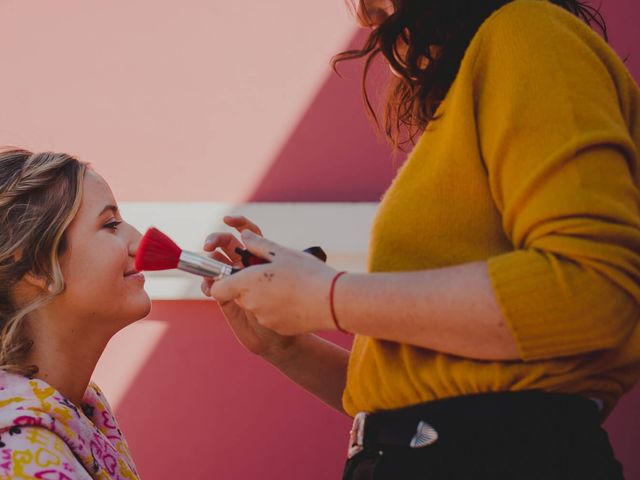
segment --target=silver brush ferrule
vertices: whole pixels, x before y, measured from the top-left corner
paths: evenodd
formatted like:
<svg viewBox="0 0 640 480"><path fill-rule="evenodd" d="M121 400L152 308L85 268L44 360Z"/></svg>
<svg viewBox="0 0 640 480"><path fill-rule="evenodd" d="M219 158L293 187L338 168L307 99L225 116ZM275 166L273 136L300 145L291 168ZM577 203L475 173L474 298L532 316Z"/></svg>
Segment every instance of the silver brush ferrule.
<svg viewBox="0 0 640 480"><path fill-rule="evenodd" d="M191 273L206 277L210 277L216 280L229 275L232 273L232 267L224 263L195 253L183 250L179 259L178 269Z"/></svg>

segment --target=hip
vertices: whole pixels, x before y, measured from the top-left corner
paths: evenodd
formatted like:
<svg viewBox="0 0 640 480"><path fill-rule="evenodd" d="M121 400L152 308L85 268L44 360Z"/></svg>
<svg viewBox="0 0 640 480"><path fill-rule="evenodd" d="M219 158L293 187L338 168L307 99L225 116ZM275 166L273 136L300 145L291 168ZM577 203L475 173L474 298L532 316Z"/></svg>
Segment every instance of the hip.
<svg viewBox="0 0 640 480"><path fill-rule="evenodd" d="M344 479L352 480L379 479L430 479L553 480L557 479L604 480L623 480L622 468L615 458L607 435L600 425L600 413L595 403L585 397L530 390L529 391L493 393L450 398L399 409L356 416L349 444L350 457L345 466Z"/></svg>

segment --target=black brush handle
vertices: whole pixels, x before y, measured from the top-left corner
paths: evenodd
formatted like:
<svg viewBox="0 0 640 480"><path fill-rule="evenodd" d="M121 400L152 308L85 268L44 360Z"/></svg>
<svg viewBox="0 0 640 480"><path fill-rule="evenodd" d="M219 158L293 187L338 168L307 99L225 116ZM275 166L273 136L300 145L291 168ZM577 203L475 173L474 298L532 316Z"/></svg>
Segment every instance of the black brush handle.
<svg viewBox="0 0 640 480"><path fill-rule="evenodd" d="M259 257L246 250L241 249L240 247L236 247L235 251L239 256L240 254L244 267L248 267L253 265L257 265L261 264L270 263L269 261ZM315 246L307 248L303 251L314 256L324 262L326 262L327 256L323 249L319 246Z"/></svg>

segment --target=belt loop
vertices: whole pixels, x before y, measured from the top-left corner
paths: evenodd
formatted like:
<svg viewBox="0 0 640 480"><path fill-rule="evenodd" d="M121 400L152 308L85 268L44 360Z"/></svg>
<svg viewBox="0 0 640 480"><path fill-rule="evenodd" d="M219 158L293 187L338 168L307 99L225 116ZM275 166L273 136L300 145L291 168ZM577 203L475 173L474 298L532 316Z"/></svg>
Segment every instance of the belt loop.
<svg viewBox="0 0 640 480"><path fill-rule="evenodd" d="M365 412L359 412L354 418L352 427L350 431L348 453L347 458L351 458L364 450L364 435L367 413Z"/></svg>

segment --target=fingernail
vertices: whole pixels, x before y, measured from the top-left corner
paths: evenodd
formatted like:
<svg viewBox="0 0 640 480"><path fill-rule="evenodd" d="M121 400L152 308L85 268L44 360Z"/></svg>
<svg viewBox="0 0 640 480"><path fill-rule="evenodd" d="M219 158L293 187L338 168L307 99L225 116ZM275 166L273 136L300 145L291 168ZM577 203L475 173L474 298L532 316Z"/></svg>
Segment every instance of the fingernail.
<svg viewBox="0 0 640 480"><path fill-rule="evenodd" d="M241 234L242 238L246 238L245 239L254 237L254 233L249 230L243 230Z"/></svg>

